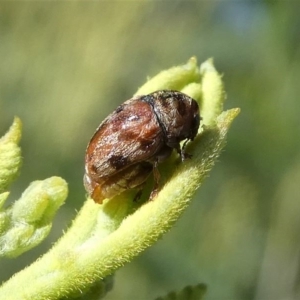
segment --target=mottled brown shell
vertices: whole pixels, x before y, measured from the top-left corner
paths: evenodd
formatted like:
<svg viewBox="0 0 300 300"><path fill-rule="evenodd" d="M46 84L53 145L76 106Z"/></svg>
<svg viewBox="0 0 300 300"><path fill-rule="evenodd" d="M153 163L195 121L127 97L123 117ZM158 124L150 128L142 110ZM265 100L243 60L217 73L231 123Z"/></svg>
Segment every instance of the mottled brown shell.
<svg viewBox="0 0 300 300"><path fill-rule="evenodd" d="M125 102L121 105L100 124L89 144L86 151L84 184L88 193L96 202L101 203L106 198L110 198L128 189L141 186L146 180L158 163L168 157L174 147L184 160L184 152L179 143L183 140L193 140L197 133L200 121L199 109L196 101L181 92L162 90L143 96L137 96Z"/></svg>

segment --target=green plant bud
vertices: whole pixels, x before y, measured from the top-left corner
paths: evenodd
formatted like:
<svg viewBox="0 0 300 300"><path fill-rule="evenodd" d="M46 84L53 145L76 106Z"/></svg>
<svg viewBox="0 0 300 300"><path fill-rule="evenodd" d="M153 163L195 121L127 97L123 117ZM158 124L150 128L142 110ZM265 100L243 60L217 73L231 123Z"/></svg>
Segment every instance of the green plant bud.
<svg viewBox="0 0 300 300"><path fill-rule="evenodd" d="M13 257L17 255L18 255L19 251L27 244L35 229L33 225L29 225L25 223L19 223L14 225L14 227L7 231L5 235L1 236L0 241L1 248L0 253L0 257L2 256Z"/></svg>
<svg viewBox="0 0 300 300"><path fill-rule="evenodd" d="M223 105L225 98L225 93L223 84L221 76L216 70L213 64L213 60L210 59L205 62L201 64L200 69L202 77L202 96L201 115L203 119L203 125L214 125L216 122L216 117L221 113L223 109Z"/></svg>
<svg viewBox="0 0 300 300"><path fill-rule="evenodd" d="M50 221L59 207L62 205L67 196L67 186L66 182L62 179L58 177L52 177L42 181L36 181L32 182L28 188L24 191L20 199L13 204L12 213L12 221L18 221L22 220L29 223L33 223L36 222L41 223L46 223Z"/></svg>
<svg viewBox="0 0 300 300"><path fill-rule="evenodd" d="M31 249L37 245L47 237L49 233L51 228L51 224L49 224L40 228L37 228L33 225L28 224L24 223L14 224L14 227L10 229L7 233L0 238L1 249L0 252L0 257L5 256L10 258L18 256L27 251Z"/></svg>
<svg viewBox="0 0 300 300"><path fill-rule="evenodd" d="M185 65L177 66L161 72L157 75L149 80L140 88L138 90L134 95L143 95L151 93L158 90L168 89L171 90L181 90L187 85L193 82L200 82L200 74L199 69L197 65L197 59L193 56Z"/></svg>
<svg viewBox="0 0 300 300"><path fill-rule="evenodd" d="M196 83L194 82L185 86L181 91L183 93L184 93L197 101L201 109L202 95L202 87L200 83Z"/></svg>

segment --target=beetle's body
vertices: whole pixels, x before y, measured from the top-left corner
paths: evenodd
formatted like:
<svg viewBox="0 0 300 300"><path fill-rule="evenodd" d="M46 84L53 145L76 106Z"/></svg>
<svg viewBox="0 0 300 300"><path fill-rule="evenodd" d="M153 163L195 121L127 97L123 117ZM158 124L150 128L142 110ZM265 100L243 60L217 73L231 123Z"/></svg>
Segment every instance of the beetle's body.
<svg viewBox="0 0 300 300"><path fill-rule="evenodd" d="M170 91L162 90L143 96L137 96L125 102L121 105L101 123L91 140L87 148L85 162L85 172L84 181L86 189L90 195L96 202L101 203L106 198L110 198L128 189L141 186L146 180L158 163L168 157L174 148L184 157L184 152L179 143L183 140L193 140L197 133L200 121L199 109L196 101L184 94L176 91Z"/></svg>

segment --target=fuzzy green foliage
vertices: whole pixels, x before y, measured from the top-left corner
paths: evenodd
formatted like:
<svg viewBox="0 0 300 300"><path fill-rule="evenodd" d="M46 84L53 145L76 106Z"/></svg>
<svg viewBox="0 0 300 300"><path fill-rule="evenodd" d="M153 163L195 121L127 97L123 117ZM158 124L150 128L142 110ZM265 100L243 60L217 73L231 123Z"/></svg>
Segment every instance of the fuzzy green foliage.
<svg viewBox="0 0 300 300"><path fill-rule="evenodd" d="M165 233L169 230L188 205L196 190L207 176L225 145L227 133L232 122L239 113L239 109L233 109L223 112L224 90L220 75L216 71L211 60L206 61L199 69L195 58L191 58L187 64L164 71L148 81L136 94L146 94L161 89L170 89L181 90L199 102L203 119L199 133L195 140L187 146L187 151L193 155L191 159L181 163L175 154L163 165L165 182L154 200L143 203L132 203L134 192L129 191L110 199L105 200L102 205L94 203L91 199L87 200L70 228L48 253L26 269L18 273L0 288L0 298L7 299L79 299L88 295L88 299L96 299L100 295L104 295L111 285L110 279L105 282L105 278L153 244Z"/></svg>
<svg viewBox="0 0 300 300"><path fill-rule="evenodd" d="M0 140L0 190L2 193L0 195L0 257L15 257L36 246L47 237L52 225L52 220L57 210L63 203L67 196L67 185L65 181L58 177L54 177L41 181L34 181L24 192L19 200L15 201L13 205L9 206L8 208L4 208L4 204L9 194L6 190L19 173L22 160L20 147L18 146L21 136L21 123L20 119L16 118L7 133Z"/></svg>
<svg viewBox="0 0 300 300"><path fill-rule="evenodd" d="M51 177L51 178L41 181L32 182L22 195L20 199L15 202L12 206L0 212L1 223L0 224L0 256L15 257L36 246L47 237L51 229L53 217L58 209L63 203L67 196L67 185L65 181L59 177Z"/></svg>

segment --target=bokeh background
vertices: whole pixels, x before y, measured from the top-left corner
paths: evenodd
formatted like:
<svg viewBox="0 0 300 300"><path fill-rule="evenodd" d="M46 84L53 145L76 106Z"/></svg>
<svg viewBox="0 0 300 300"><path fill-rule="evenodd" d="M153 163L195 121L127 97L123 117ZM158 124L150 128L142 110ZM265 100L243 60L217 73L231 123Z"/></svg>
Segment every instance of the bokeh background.
<svg viewBox="0 0 300 300"><path fill-rule="evenodd" d="M114 290L108 294L106 299L151 299L190 284L204 283L208 285L207 299L250 299L263 300L300 299L300 126L300 6L298 1L106 1L92 2L0 2L0 132L4 134L16 114L22 119L24 126L22 143L24 163L20 177L13 185L11 199L18 198L31 181L57 175L68 180L70 190L67 202L58 213L50 237L35 249L14 260L0 261L0 281L8 279L13 273L29 264L48 249L67 227L84 201L85 193L82 183L85 148L93 132L103 118L119 104L130 97L147 78L166 68L184 63L195 54L200 63L210 57L214 58L217 69L223 74L227 93L226 108L238 107L242 109L229 134L227 147L206 182L196 194L193 202L173 229L156 244L116 273Z"/></svg>

